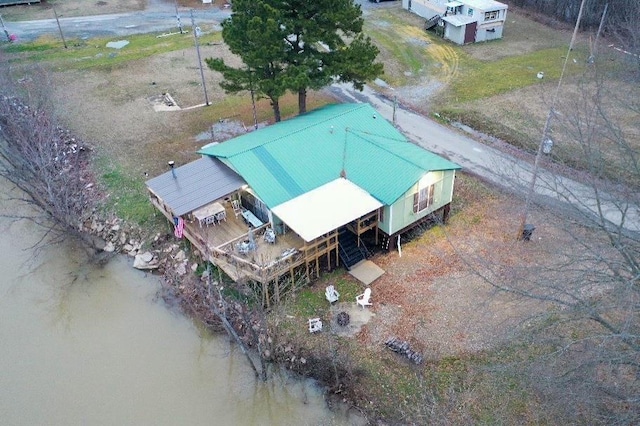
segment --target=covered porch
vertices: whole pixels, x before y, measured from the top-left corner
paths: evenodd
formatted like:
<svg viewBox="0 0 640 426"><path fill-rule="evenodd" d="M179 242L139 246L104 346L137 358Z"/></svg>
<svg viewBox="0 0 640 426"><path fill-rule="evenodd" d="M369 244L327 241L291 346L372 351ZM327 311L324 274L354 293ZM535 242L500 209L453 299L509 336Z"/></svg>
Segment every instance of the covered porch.
<svg viewBox="0 0 640 426"><path fill-rule="evenodd" d="M204 259L214 264L235 281L252 281L262 286L263 302L268 306L272 300L277 302L292 285L298 275L310 280L312 275L319 277L321 267L334 268L340 263L338 230L346 225L357 235L377 226L379 209L383 205L365 191L344 178L340 178L290 200L269 210L242 178L217 159L205 157L187 165L174 169L147 182L151 201L180 231L202 255Z"/></svg>

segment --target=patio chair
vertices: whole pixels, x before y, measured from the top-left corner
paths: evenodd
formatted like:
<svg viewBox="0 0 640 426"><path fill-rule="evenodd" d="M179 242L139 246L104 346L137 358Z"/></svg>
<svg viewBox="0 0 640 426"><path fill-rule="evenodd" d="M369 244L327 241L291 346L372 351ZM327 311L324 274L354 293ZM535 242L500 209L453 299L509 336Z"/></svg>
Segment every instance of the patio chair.
<svg viewBox="0 0 640 426"><path fill-rule="evenodd" d="M310 333L314 333L322 330L322 321L318 318L312 318L308 320L308 325L309 331Z"/></svg>
<svg viewBox="0 0 640 426"><path fill-rule="evenodd" d="M362 306L363 310L365 306L371 306L372 304L370 301L371 294L371 290L370 288L366 288L363 294L356 296L356 301L358 305Z"/></svg>
<svg viewBox="0 0 640 426"><path fill-rule="evenodd" d="M225 221L226 223L226 211L222 211L218 213L216 213L215 217L216 221L221 222L221 221Z"/></svg>
<svg viewBox="0 0 640 426"><path fill-rule="evenodd" d="M272 244L275 244L276 240L276 236L275 231L271 228L270 227L265 230L264 235L263 237L265 242Z"/></svg>
<svg viewBox="0 0 640 426"><path fill-rule="evenodd" d="M335 289L333 285L330 285L326 287L325 296L327 300L331 303L338 301L339 297L339 294Z"/></svg>
<svg viewBox="0 0 640 426"><path fill-rule="evenodd" d="M210 216L205 218L205 224L208 225L215 225L216 223L216 218L214 216Z"/></svg>
<svg viewBox="0 0 640 426"><path fill-rule="evenodd" d="M234 213L236 218L241 215L242 211L242 207L240 203L240 200L235 199L231 201L233 210Z"/></svg>

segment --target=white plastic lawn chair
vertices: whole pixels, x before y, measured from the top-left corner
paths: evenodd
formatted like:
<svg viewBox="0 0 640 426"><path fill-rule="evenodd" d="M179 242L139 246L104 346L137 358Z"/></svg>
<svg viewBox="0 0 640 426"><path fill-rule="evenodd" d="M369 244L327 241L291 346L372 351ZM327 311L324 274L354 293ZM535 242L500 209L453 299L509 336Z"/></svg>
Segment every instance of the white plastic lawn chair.
<svg viewBox="0 0 640 426"><path fill-rule="evenodd" d="M326 287L325 295L327 300L331 303L338 301L339 297L339 294L335 289L333 285L330 285Z"/></svg>
<svg viewBox="0 0 640 426"><path fill-rule="evenodd" d="M322 321L318 318L312 318L308 320L309 331L310 333L314 333L322 330Z"/></svg>
<svg viewBox="0 0 640 426"><path fill-rule="evenodd" d="M370 288L366 288L363 294L356 296L356 301L358 305L362 306L363 310L365 306L370 306L373 304L370 302L371 294L371 290Z"/></svg>

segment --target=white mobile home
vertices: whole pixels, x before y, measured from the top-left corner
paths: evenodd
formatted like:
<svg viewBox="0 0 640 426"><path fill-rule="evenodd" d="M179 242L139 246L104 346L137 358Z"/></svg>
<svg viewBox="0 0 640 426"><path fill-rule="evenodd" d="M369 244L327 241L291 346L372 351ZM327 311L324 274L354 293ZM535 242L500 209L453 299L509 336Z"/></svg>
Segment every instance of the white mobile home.
<svg viewBox="0 0 640 426"><path fill-rule="evenodd" d="M455 0L451 1L437 0L403 0L403 7L408 10L431 21L435 16L440 16L440 24L443 28L443 37L458 44L465 44L492 40L502 38L504 25L506 18L508 5L492 0Z"/></svg>

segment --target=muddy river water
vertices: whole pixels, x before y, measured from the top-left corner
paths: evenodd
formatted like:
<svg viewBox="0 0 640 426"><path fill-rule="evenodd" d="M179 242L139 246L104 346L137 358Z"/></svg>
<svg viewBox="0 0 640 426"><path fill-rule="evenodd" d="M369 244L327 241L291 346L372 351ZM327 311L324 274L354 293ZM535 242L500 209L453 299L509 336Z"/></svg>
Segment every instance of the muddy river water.
<svg viewBox="0 0 640 426"><path fill-rule="evenodd" d="M202 334L187 318L169 309L155 297L159 282L153 277L132 269L127 258L118 257L103 268L91 267L72 244L49 247L35 255L30 247L42 237L42 231L29 222L0 218L0 386L0 425L344 425L362 423L344 410L329 411L321 393L313 383L278 374L266 383L258 382L236 347L224 336ZM15 212L16 206L8 200L5 188L0 190L0 214Z"/></svg>

